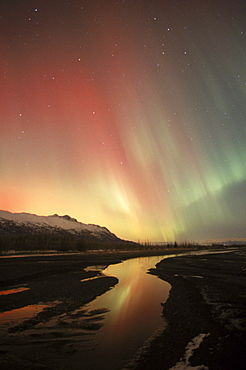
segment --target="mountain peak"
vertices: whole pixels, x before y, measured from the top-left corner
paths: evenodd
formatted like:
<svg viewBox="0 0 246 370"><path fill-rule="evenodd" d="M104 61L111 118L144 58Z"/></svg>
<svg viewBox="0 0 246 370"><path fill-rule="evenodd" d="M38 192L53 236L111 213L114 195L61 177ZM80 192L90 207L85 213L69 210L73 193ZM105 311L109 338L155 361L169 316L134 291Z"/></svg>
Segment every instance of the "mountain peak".
<svg viewBox="0 0 246 370"><path fill-rule="evenodd" d="M64 219L68 221L78 222L77 219L73 218L68 215L59 216L58 214L55 214L51 216L47 216L50 217L56 217Z"/></svg>
<svg viewBox="0 0 246 370"><path fill-rule="evenodd" d="M34 214L24 213L13 213L6 211L0 211L0 230L2 234L7 231L11 233L11 226L14 231L14 233L19 232L39 232L60 233L64 233L75 235L82 238L86 239L102 241L112 241L116 242L123 241L105 227L102 227L98 225L86 224L79 222L74 218L73 218L68 215L60 216L56 214L48 216L39 216Z"/></svg>

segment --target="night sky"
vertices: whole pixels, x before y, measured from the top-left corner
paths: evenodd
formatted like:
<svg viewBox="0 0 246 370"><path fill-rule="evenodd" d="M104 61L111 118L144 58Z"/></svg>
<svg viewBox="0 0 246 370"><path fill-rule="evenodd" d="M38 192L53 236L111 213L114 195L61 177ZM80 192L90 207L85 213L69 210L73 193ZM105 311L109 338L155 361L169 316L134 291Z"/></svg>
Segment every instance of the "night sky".
<svg viewBox="0 0 246 370"><path fill-rule="evenodd" d="M121 238L144 241L192 241L199 242L210 239L225 239L246 238L246 5L246 1L206 0L154 1L129 0L109 1L77 0L65 1L1 0L0 10L0 209L15 212L26 212L41 215L68 214L82 222L104 225Z"/></svg>

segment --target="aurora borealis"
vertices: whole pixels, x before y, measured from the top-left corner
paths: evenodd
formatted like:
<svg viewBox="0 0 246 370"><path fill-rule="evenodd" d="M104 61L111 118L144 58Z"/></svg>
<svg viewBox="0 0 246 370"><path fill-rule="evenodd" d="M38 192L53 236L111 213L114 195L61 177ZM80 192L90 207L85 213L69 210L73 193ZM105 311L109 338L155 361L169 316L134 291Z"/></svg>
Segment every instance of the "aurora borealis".
<svg viewBox="0 0 246 370"><path fill-rule="evenodd" d="M16 212L27 212L41 215L68 214L82 222L103 225L122 238L134 240L167 241L202 241L210 239L227 239L246 238L246 21L246 4L242 1L197 0L171 1L144 1L138 0L104 1L82 0L60 1L56 0L44 1L23 0L19 1L2 1L0 7L0 40L1 44L0 79L0 209Z"/></svg>

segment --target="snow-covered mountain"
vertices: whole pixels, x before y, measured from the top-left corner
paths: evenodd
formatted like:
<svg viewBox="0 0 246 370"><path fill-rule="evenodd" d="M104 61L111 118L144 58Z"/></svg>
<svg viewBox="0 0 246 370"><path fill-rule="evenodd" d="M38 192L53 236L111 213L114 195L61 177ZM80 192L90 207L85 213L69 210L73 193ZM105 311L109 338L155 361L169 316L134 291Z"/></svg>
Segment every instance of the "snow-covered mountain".
<svg viewBox="0 0 246 370"><path fill-rule="evenodd" d="M75 219L67 215L61 216L55 214L51 216L39 216L34 214L24 213L14 213L0 210L0 233L16 234L28 232L29 233L40 233L67 234L71 234L85 239L103 241L121 242L123 241L105 227L91 224L86 224L79 222Z"/></svg>

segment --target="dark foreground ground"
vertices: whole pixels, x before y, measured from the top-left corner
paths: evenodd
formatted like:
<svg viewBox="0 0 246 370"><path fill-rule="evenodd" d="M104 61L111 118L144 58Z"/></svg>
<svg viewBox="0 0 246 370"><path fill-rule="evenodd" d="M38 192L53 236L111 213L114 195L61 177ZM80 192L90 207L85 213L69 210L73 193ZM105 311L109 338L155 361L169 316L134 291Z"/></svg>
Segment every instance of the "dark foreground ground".
<svg viewBox="0 0 246 370"><path fill-rule="evenodd" d="M124 259L142 255L144 253L124 253L120 254L43 256L0 259L0 292L21 287L29 288L21 293L0 295L0 316L9 311L27 308L38 310L33 316L24 320L17 319L10 322L0 322L0 370L14 370L21 369L33 370L42 369L68 369L63 359L69 358L74 348L74 343L84 340L88 332L99 329L102 324L104 312L88 312L83 306L118 283L115 277L102 277L98 279L81 282L81 280L95 276L98 272L84 270L87 266L96 265L105 266L112 263L117 263ZM153 341L147 352L141 354L136 370L162 370L169 369L176 370L191 369L232 370L246 369L246 335L245 331L246 285L246 256L242 247L239 252L169 258L162 261L151 273L169 282L172 286L169 299L163 306L163 315L168 323L166 330ZM84 369L78 364L70 364L69 370ZM39 311L38 306L46 303L46 308Z"/></svg>
<svg viewBox="0 0 246 370"><path fill-rule="evenodd" d="M150 270L153 274L170 283L172 287L169 298L163 306L163 314L169 324L161 336L155 339L147 353L143 355L136 370L161 370L170 369L174 370L191 369L200 370L204 369L217 370L241 370L246 369L246 248L241 248L235 252L179 257L166 259L159 263L156 269Z"/></svg>
<svg viewBox="0 0 246 370"><path fill-rule="evenodd" d="M6 370L67 369L71 370L78 369L83 369L83 364L70 363L72 355L77 343L88 342L88 338L101 327L105 312L88 312L84 305L104 293L118 283L117 278L102 276L96 279L89 279L98 275L97 271L86 271L85 267L98 265L104 268L109 264L118 263L125 259L147 255L158 255L163 252L137 252L101 253L50 255L22 256L0 258L0 370ZM21 288L27 289L21 292L10 294L12 289L19 289ZM173 253L172 250L165 253ZM90 280L80 282L85 279Z"/></svg>

